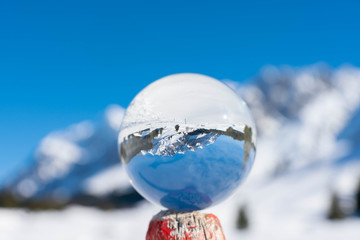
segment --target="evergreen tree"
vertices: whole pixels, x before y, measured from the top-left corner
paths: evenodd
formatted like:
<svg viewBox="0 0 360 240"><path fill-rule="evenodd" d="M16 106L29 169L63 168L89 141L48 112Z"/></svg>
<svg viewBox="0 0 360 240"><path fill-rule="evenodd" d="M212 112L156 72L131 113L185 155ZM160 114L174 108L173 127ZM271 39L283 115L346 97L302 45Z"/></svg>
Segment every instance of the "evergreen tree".
<svg viewBox="0 0 360 240"><path fill-rule="evenodd" d="M357 195L355 195L356 201L356 206L355 211L358 213L360 213L360 178L359 180L356 192L355 194Z"/></svg>
<svg viewBox="0 0 360 240"><path fill-rule="evenodd" d="M247 216L246 206L244 205L239 209L238 214L236 224L237 229L243 230L248 228L249 227L248 214Z"/></svg>
<svg viewBox="0 0 360 240"><path fill-rule="evenodd" d="M336 193L334 192L331 197L330 206L327 218L331 220L337 220L345 218L345 214L343 210L340 205L339 199Z"/></svg>

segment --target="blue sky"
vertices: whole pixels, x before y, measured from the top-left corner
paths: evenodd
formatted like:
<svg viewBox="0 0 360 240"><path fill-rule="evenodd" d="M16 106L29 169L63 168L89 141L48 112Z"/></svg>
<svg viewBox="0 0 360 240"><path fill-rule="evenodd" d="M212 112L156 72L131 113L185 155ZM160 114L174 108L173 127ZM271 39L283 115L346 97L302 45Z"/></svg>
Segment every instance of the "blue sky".
<svg viewBox="0 0 360 240"><path fill-rule="evenodd" d="M126 107L137 93L148 84L165 75L182 72L193 72L206 74L219 79L231 79L237 81L244 81L257 74L260 68L267 64L301 66L324 61L334 68L346 62L360 67L360 1L315 1L168 1L15 1L0 1L0 179L23 164L41 139L49 132L86 119L94 120L107 105L116 103Z"/></svg>

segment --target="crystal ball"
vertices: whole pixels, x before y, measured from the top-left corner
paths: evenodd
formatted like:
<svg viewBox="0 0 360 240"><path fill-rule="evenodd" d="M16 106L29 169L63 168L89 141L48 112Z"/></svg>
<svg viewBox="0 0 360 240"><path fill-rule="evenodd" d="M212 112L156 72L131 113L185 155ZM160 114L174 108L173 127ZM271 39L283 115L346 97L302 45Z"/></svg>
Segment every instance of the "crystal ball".
<svg viewBox="0 0 360 240"><path fill-rule="evenodd" d="M141 91L132 101L126 111L118 138L120 157L133 187L145 198L151 202L172 210L187 211L200 210L214 205L224 200L233 194L248 174L254 162L256 147L256 134L255 125L251 114L245 102L227 86L214 78L198 74L173 74L160 79L154 82Z"/></svg>

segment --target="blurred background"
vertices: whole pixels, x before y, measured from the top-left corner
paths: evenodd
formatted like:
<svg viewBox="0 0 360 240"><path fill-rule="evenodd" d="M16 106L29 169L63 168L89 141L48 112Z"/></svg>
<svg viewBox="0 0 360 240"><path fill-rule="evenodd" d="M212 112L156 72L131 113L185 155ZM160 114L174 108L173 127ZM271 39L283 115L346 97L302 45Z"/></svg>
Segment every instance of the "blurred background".
<svg viewBox="0 0 360 240"><path fill-rule="evenodd" d="M164 76L175 73L192 72L209 75L226 83L247 102L254 116L258 129L257 157L251 175L233 198L207 211L219 216L228 239L355 239L360 237L360 48L360 0L330 1L177 1L8 1L0 1L0 239L144 239L149 220L160 210L143 200L131 187L121 167L117 151L117 136L125 109L138 92L150 83Z"/></svg>

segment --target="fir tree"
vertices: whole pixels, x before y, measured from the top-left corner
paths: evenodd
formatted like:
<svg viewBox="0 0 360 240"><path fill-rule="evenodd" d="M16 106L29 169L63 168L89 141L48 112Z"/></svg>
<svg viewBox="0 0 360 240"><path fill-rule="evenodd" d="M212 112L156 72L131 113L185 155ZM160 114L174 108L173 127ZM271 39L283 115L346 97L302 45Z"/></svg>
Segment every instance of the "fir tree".
<svg viewBox="0 0 360 240"><path fill-rule="evenodd" d="M358 213L360 213L360 178L358 184L357 189L355 194L356 202L356 206L355 211Z"/></svg>
<svg viewBox="0 0 360 240"><path fill-rule="evenodd" d="M343 210L340 205L339 199L336 193L334 192L331 197L329 212L328 213L327 218L331 220L339 220L345 218L345 214Z"/></svg>
<svg viewBox="0 0 360 240"><path fill-rule="evenodd" d="M244 205L239 209L238 214L236 224L237 229L243 230L248 228L249 227L248 214L247 216L246 206Z"/></svg>

